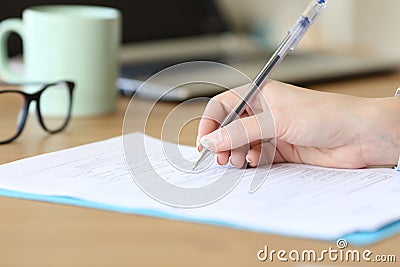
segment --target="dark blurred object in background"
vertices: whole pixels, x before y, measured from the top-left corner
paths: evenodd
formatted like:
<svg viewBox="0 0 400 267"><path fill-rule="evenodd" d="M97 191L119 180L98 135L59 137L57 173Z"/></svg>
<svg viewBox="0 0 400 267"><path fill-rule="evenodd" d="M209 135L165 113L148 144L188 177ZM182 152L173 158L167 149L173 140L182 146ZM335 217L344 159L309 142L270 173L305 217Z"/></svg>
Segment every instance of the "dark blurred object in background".
<svg viewBox="0 0 400 267"><path fill-rule="evenodd" d="M16 1L10 1L2 6L0 10L0 21L6 18L15 17L20 18L24 9L31 6L49 4L74 4L97 5L113 7L119 9L123 15L123 42L128 43L141 41L190 36L193 35L207 35L226 31L228 27L224 19L220 16L214 1L210 0L142 0L138 1L118 0L84 0L80 1L62 0L20 0ZM18 37L13 34L9 41L9 52L10 56L16 55L21 53L21 42Z"/></svg>

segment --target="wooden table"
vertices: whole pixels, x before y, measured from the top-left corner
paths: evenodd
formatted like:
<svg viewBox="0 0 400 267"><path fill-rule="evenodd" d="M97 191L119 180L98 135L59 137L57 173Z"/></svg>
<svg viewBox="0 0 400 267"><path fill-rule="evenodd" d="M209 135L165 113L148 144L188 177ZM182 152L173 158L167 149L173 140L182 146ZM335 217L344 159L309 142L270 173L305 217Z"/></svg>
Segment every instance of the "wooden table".
<svg viewBox="0 0 400 267"><path fill-rule="evenodd" d="M258 262L256 253L266 245L271 249L301 250L308 249L323 250L331 246L335 248L334 243L285 237L269 234L263 234L205 225L160 219L54 204L6 198L0 198L0 266L171 266L245 266L280 265L280 263ZM14 143L0 146L0 164L23 158L113 137L121 134L122 124L125 110L129 102L128 98L121 97L118 101L118 110L113 114L89 118L74 118L66 132L54 135L48 135L41 130L35 118L31 116L23 135ZM400 83L400 72L312 86L320 90L372 97L380 97L391 96ZM156 106L146 131L158 137L164 117L177 105L172 103L160 103ZM396 254L398 263L400 259L400 234L367 248L378 254ZM179 140L185 144L194 145L197 124L193 123L184 129L185 135ZM206 102L196 102L182 111L200 115ZM145 116L142 106L149 104L143 100L136 103L138 116ZM302 264L289 262L281 265L286 266L298 266ZM340 263L324 262L331 265L345 265ZM137 130L142 130L141 125L136 124ZM0 106L0 112L6 112Z"/></svg>

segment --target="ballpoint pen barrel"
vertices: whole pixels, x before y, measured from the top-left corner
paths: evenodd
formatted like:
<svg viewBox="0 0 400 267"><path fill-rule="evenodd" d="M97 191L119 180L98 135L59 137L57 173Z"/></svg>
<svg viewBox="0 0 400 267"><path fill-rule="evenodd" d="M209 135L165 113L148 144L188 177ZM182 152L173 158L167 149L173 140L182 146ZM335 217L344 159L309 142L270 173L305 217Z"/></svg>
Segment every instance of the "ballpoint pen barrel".
<svg viewBox="0 0 400 267"><path fill-rule="evenodd" d="M312 24L317 18L326 5L326 1L317 0L313 0L299 19L291 29L274 54L258 74L254 80L249 86L245 96L225 119L221 124L222 127L230 123L238 117L239 117L245 108L247 103L249 103L257 91L264 81L268 80L275 67L280 63L289 51L293 51L304 35Z"/></svg>
<svg viewBox="0 0 400 267"><path fill-rule="evenodd" d="M318 17L321 12L326 6L326 1L317 0L313 0L309 5L298 21L295 24L288 33L274 54L258 74L254 80L249 86L245 96L225 119L221 124L222 127L230 123L237 118L238 118L245 108L247 103L251 101L258 89L264 81L268 80L275 67L280 63L289 51L293 51L309 28Z"/></svg>
<svg viewBox="0 0 400 267"><path fill-rule="evenodd" d="M326 5L326 0L313 0L307 8L300 18L290 30L276 51L257 75L253 81L249 86L246 94L224 120L220 123L220 128L229 124L240 116L249 102L253 99L259 88L264 82L268 80L273 70L277 67L287 54L289 52L294 50L307 31L317 18ZM203 161L207 153L212 153L203 147L202 153L200 157L193 168L194 169Z"/></svg>
<svg viewBox="0 0 400 267"><path fill-rule="evenodd" d="M308 30L318 17L323 9L326 7L326 1L322 1L314 0L309 5L305 11L295 24L289 31L288 36L292 36L292 39L290 43L289 41L289 50L292 51L296 48L300 41Z"/></svg>

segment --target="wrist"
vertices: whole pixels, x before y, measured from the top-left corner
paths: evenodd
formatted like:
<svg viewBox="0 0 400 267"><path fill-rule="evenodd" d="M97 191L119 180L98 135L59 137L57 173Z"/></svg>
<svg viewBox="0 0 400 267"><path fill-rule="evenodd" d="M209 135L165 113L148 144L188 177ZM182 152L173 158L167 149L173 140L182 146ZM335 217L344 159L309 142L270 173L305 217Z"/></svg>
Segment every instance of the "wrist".
<svg viewBox="0 0 400 267"><path fill-rule="evenodd" d="M367 166L380 165L397 165L400 153L400 98L380 98L378 99L364 99L362 106L359 111L360 116L361 128L360 134L362 154Z"/></svg>

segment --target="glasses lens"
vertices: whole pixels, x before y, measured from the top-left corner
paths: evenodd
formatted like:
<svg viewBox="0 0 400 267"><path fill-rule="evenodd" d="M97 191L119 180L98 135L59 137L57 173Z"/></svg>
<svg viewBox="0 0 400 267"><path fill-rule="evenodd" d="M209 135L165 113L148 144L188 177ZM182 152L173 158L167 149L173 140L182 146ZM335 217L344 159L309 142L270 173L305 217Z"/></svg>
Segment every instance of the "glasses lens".
<svg viewBox="0 0 400 267"><path fill-rule="evenodd" d="M23 110L25 103L25 99L23 95L18 93L14 93L2 92L0 90L0 105L2 112L0 112L0 141L5 141L15 136L18 132L18 128L22 122L23 116Z"/></svg>
<svg viewBox="0 0 400 267"><path fill-rule="evenodd" d="M44 125L47 129L51 131L55 131L59 130L64 126L67 121L69 114L71 103L71 99L69 89L66 83L57 83L59 84L52 85L46 88L43 92L40 98L40 109Z"/></svg>

